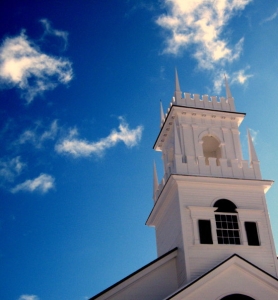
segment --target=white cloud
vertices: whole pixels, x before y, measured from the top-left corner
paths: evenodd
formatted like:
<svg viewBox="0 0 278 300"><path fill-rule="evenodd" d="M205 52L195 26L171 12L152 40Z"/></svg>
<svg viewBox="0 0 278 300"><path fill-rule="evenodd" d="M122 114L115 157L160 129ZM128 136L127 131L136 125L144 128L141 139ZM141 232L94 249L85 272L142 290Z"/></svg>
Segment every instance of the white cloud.
<svg viewBox="0 0 278 300"><path fill-rule="evenodd" d="M241 52L244 39L240 39L236 45L232 48L228 46L228 42L221 35L225 26L230 18L234 15L236 11L242 10L252 0L165 0L166 5L170 11L168 15L162 15L156 20L157 24L170 32L170 36L167 37L166 42L167 46L163 52L177 54L183 49L191 45L195 46L193 55L197 60L200 68L209 69L214 68L215 63L223 64L227 62L231 62L238 58Z"/></svg>
<svg viewBox="0 0 278 300"><path fill-rule="evenodd" d="M0 80L3 87L17 87L21 92L21 96L25 98L29 104L37 95L43 94L47 90L53 89L59 84L67 84L73 77L71 62L66 59L54 57L43 53L36 44L28 39L28 38L23 31L19 36L6 38L0 47Z"/></svg>
<svg viewBox="0 0 278 300"><path fill-rule="evenodd" d="M232 77L231 83L237 83L243 85L247 83L248 79L254 76L253 74L246 74L247 69L249 69L249 67L247 67L247 68L239 70L239 71L233 73L231 77Z"/></svg>
<svg viewBox="0 0 278 300"><path fill-rule="evenodd" d="M225 72L224 70L220 70L220 71L214 73L214 84L213 91L217 93L218 94L219 94L224 86L224 76ZM228 78L227 74L226 77Z"/></svg>
<svg viewBox="0 0 278 300"><path fill-rule="evenodd" d="M26 295L21 295L19 299L17 300L39 300L39 297L35 295L30 295L24 294Z"/></svg>
<svg viewBox="0 0 278 300"><path fill-rule="evenodd" d="M20 174L25 166L25 165L21 160L20 156L17 156L17 157L10 159L1 159L0 162L0 177L1 177L6 181L13 182L16 176L20 175Z"/></svg>
<svg viewBox="0 0 278 300"><path fill-rule="evenodd" d="M128 147L132 147L138 144L141 139L143 128L142 126L139 126L134 129L129 129L128 125L123 118L119 118L120 120L120 124L118 130L114 129L111 132L107 137L101 139L97 142L89 142L85 140L77 139L77 134L78 134L76 129L72 130L67 138L61 141L55 148L58 153L66 153L71 155L75 157L85 156L89 156L93 154L100 156L103 155L106 150L114 146L121 141Z"/></svg>
<svg viewBox="0 0 278 300"><path fill-rule="evenodd" d="M40 21L44 27L45 31L44 30L43 38L47 35L53 35L57 37L62 39L64 41L65 45L64 44L64 49L66 49L68 40L68 32L60 30L55 29L52 27L50 22L46 19L41 19Z"/></svg>
<svg viewBox="0 0 278 300"><path fill-rule="evenodd" d="M219 94L224 86L224 73L228 81L230 86L234 84L246 85L248 82L249 78L253 77L254 75L249 73L248 75L247 71L251 68L248 66L246 68L236 71L229 75L228 73L223 70L222 69L218 71L214 72L214 81L213 79L214 85L214 89L213 87L214 92L218 93Z"/></svg>
<svg viewBox="0 0 278 300"><path fill-rule="evenodd" d="M54 120L51 124L49 128L41 133L38 133L39 129L40 129L38 124L35 129L28 129L23 132L20 137L18 141L19 144L24 144L28 142L34 144L36 148L40 148L41 147L43 142L47 140L53 140L56 136L59 129L57 120Z"/></svg>
<svg viewBox="0 0 278 300"><path fill-rule="evenodd" d="M45 193L54 188L54 184L55 180L51 175L46 174L42 174L36 178L31 180L29 179L22 183L17 185L12 189L11 190L12 193L16 193L20 191L24 191L31 192L38 191L42 193Z"/></svg>
<svg viewBox="0 0 278 300"><path fill-rule="evenodd" d="M262 20L260 23L261 24L269 22L275 19L278 15L278 7L275 12L270 16Z"/></svg>

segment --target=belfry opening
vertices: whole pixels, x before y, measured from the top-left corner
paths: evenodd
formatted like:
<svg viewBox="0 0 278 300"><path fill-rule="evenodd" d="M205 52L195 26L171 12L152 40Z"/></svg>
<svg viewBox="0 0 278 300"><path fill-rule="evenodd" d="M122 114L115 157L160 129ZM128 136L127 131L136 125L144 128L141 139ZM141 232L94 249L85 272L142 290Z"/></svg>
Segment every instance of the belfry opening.
<svg viewBox="0 0 278 300"><path fill-rule="evenodd" d="M206 166L207 165L209 165L209 158L216 158L216 163L218 167L220 165L219 158L221 158L221 154L220 143L216 138L211 135L207 135L202 138L203 146L203 152L205 159Z"/></svg>

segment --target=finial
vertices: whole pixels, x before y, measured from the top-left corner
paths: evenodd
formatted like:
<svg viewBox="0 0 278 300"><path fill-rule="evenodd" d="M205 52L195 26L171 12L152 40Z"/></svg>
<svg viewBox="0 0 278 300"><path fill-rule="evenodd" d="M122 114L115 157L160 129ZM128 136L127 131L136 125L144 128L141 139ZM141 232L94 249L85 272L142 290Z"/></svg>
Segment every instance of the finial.
<svg viewBox="0 0 278 300"><path fill-rule="evenodd" d="M258 161L257 155L255 149L252 139L249 129L247 129L248 140L249 156L249 160L251 164L254 161Z"/></svg>
<svg viewBox="0 0 278 300"><path fill-rule="evenodd" d="M154 160L153 171L153 198L155 202L156 198L156 192L158 189L158 179L156 167L155 161Z"/></svg>
<svg viewBox="0 0 278 300"><path fill-rule="evenodd" d="M175 85L174 100L176 103L177 104L179 105L181 100L181 96L182 92L181 93L180 87L178 75L177 69L175 67Z"/></svg>
<svg viewBox="0 0 278 300"><path fill-rule="evenodd" d="M178 75L177 68L175 68L175 92L180 92L180 87Z"/></svg>
<svg viewBox="0 0 278 300"><path fill-rule="evenodd" d="M160 127L162 127L165 120L165 116L161 100L160 101Z"/></svg>
<svg viewBox="0 0 278 300"><path fill-rule="evenodd" d="M228 82L226 76L226 74L224 74L225 81L226 95L227 100L228 99L232 98L232 96Z"/></svg>

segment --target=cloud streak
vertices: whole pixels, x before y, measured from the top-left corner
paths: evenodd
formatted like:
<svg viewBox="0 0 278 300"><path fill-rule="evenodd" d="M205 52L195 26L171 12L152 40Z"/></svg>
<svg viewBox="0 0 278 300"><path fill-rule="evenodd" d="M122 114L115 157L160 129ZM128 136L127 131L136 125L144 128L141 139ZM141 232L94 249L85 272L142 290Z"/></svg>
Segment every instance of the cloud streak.
<svg viewBox="0 0 278 300"><path fill-rule="evenodd" d="M235 83L242 84L242 85L246 83L248 80L250 78L254 76L253 74L247 74L246 72L248 68L249 70L249 67L247 67L247 68L239 70L239 71L233 73L231 77L232 77L231 84Z"/></svg>
<svg viewBox="0 0 278 300"><path fill-rule="evenodd" d="M19 156L13 158L4 160L5 159L1 159L0 162L0 178L1 176L4 181L13 182L15 178L15 177L19 176L26 165L21 161L21 157Z"/></svg>
<svg viewBox="0 0 278 300"><path fill-rule="evenodd" d="M141 139L143 128L142 126L139 126L134 129L129 129L128 125L123 118L119 118L120 120L120 124L117 131L115 128L111 132L107 137L101 139L97 142L90 142L77 138L77 130L72 130L67 138L58 143L55 148L58 153L62 153L71 155L74 157L87 157L93 155L102 156L105 152L109 148L113 147L120 142L122 142L128 147L132 147L138 144Z"/></svg>
<svg viewBox="0 0 278 300"><path fill-rule="evenodd" d="M55 179L50 175L46 174L42 174L36 178L31 180L32 179L27 180L24 182L15 186L11 191L12 193L16 193L20 191L33 192L37 191L43 193L43 194L47 192L55 187Z"/></svg>
<svg viewBox="0 0 278 300"><path fill-rule="evenodd" d="M251 0L186 0L165 0L165 4L169 9L169 14L161 15L156 21L159 26L170 32L166 39L166 47L164 50L165 53L177 54L182 50L192 45L193 55L196 59L200 68L205 69L213 69L216 64L223 64L233 61L239 57L241 53L244 39L242 38L237 42L233 48L229 46L227 41L221 35L225 26L230 18L238 11L243 10Z"/></svg>
<svg viewBox="0 0 278 300"><path fill-rule="evenodd" d="M27 100L29 104L35 97L44 93L45 91L54 89L59 84L67 84L73 79L73 73L71 63L68 59L53 57L42 52L39 47L26 36L23 31L19 36L12 37L8 37L5 39L0 47L0 80L2 88L17 87L21 92L21 96ZM50 28L49 31L51 33Z"/></svg>
<svg viewBox="0 0 278 300"><path fill-rule="evenodd" d="M39 297L35 295L30 295L24 294L26 295L21 295L19 299L17 300L39 300Z"/></svg>
<svg viewBox="0 0 278 300"><path fill-rule="evenodd" d="M275 12L270 16L266 18L260 22L261 25L265 23L269 22L275 19L278 15L278 7Z"/></svg>
<svg viewBox="0 0 278 300"><path fill-rule="evenodd" d="M40 134L36 131L39 131L38 125L37 128L33 129L28 129L23 132L20 136L18 142L17 140L16 144L20 144L31 143L37 148L41 148L43 143L44 142L48 140L54 140L57 135L59 129L57 120L54 120L48 129L44 131Z"/></svg>
<svg viewBox="0 0 278 300"><path fill-rule="evenodd" d="M55 29L51 26L50 22L46 19L41 19L40 21L42 25L43 25L45 30L43 36L43 38L48 35L55 36L62 39L64 42L64 51L67 47L68 39L68 32L60 30Z"/></svg>
<svg viewBox="0 0 278 300"><path fill-rule="evenodd" d="M217 71L214 74L214 86L213 90L218 93L220 93L221 90L224 85L224 73L226 73L226 77L230 80L228 80L230 85L237 84L241 85L245 85L247 84L249 79L255 75L248 73L247 72L249 68L250 70L250 67L248 65L247 67L231 73L232 74L227 74L228 73L223 70Z"/></svg>

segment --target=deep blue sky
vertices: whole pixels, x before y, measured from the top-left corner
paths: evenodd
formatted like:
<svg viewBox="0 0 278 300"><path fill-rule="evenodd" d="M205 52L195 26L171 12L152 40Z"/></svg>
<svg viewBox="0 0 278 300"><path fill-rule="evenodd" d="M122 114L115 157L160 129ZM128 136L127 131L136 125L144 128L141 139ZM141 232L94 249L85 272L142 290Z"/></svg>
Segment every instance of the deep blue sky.
<svg viewBox="0 0 278 300"><path fill-rule="evenodd" d="M160 180L163 176L161 154L153 152L152 147L159 130L159 100L167 108L174 91L174 67L178 69L181 88L184 92L224 96L223 73L227 74L238 111L248 113L241 127L242 152L247 160L246 128L251 128L264 179L278 180L277 148L278 144L277 102L278 88L278 5L273 1L229 1L187 1L177 0L145 1L125 0L103 1L92 0L74 1L28 1L2 0L0 4L0 140L0 300L81 300L87 299L156 258L154 230L144 225L152 206L152 164L156 160ZM277 248L278 239L277 202L278 187L274 185L267 195L268 204Z"/></svg>

